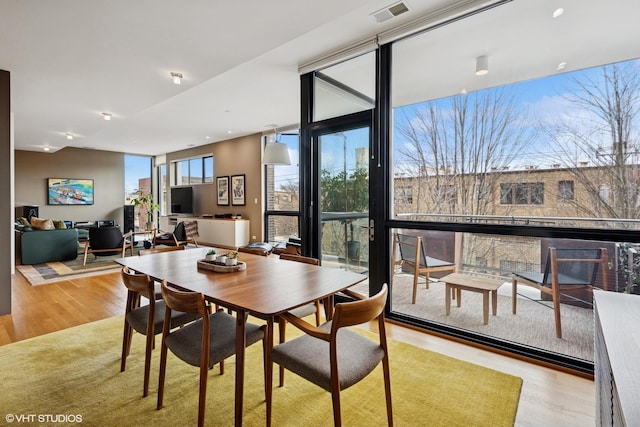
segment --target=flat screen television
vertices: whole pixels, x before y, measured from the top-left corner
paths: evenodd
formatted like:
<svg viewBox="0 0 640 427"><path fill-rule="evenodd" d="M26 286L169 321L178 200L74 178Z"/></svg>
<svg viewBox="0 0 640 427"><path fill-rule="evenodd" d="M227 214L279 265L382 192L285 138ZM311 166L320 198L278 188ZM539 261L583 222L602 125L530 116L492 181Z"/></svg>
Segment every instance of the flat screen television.
<svg viewBox="0 0 640 427"><path fill-rule="evenodd" d="M171 196L170 200L171 204L171 213L176 214L186 213L191 214L193 213L193 188L189 186L190 187L171 187Z"/></svg>

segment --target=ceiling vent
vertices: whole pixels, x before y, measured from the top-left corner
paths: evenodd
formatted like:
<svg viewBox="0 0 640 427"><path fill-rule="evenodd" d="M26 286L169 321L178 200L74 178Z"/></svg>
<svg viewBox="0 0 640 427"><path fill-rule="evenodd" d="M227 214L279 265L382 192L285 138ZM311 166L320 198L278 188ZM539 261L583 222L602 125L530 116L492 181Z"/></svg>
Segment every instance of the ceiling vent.
<svg viewBox="0 0 640 427"><path fill-rule="evenodd" d="M403 2L399 2L394 4L393 4L371 14L379 24L397 16L409 11L408 6Z"/></svg>

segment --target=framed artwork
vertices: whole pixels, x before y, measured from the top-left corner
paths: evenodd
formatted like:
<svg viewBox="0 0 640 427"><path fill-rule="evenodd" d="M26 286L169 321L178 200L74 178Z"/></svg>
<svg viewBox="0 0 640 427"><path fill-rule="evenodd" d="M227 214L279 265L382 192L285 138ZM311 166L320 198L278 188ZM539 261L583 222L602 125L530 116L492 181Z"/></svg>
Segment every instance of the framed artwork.
<svg viewBox="0 0 640 427"><path fill-rule="evenodd" d="M245 192L245 175L243 174L241 175L235 175L231 176L232 205L246 205Z"/></svg>
<svg viewBox="0 0 640 427"><path fill-rule="evenodd" d="M79 179L57 178L48 178L47 183L48 205L94 205L94 179Z"/></svg>
<svg viewBox="0 0 640 427"><path fill-rule="evenodd" d="M229 176L221 176L216 178L217 200L217 204L223 206L229 206Z"/></svg>

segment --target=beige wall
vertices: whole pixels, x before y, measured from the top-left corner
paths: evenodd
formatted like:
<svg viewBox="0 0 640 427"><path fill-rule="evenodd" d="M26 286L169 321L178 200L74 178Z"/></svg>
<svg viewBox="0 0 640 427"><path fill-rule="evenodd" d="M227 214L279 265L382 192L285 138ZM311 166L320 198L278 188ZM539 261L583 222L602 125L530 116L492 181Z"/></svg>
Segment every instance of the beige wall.
<svg viewBox="0 0 640 427"><path fill-rule="evenodd" d="M15 206L39 205L39 217L59 220L90 221L113 219L118 224L123 225L124 183L124 153L72 148L66 148L53 153L15 150ZM53 206L47 205L47 178L63 178L94 179L94 205Z"/></svg>
<svg viewBox="0 0 640 427"><path fill-rule="evenodd" d="M242 214L243 218L250 220L250 237L252 241L262 241L263 227L262 202L263 196L261 153L261 134L255 134L244 137L236 138L167 154L166 159L168 170L172 161L187 159L212 154L214 159L214 183L194 185L194 215L231 213L236 214ZM215 177L224 176L240 175L245 174L245 184L246 206L218 206L216 196Z"/></svg>

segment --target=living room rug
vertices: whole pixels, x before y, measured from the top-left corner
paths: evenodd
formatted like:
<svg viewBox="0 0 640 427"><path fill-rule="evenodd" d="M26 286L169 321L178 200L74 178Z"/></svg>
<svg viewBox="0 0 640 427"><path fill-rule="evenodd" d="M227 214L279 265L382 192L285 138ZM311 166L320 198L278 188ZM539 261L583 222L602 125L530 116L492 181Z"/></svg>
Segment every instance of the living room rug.
<svg viewBox="0 0 640 427"><path fill-rule="evenodd" d="M120 357L122 341L123 316L118 316L0 347L0 358L3 362L2 385L9 393L5 393L0 401L0 412L4 417L57 416L56 422L34 423L40 425L62 425L163 426L196 425L199 376L198 369L179 360L169 352L165 387L164 408L158 411L156 407L159 354L159 336L153 355L149 397L142 398L144 350L144 336L135 333L125 372L120 372ZM399 341L389 340L394 423L399 426L512 426L515 420L522 383L520 378L419 348ZM287 371L284 388L277 387L277 365L274 366L273 426L333 426L331 394ZM342 392L343 425L366 426L387 425L382 370L379 365L366 379ZM218 366L210 371L207 390L206 426L233 426L234 414L235 357L230 357L225 363L225 375L219 375ZM243 421L246 426L265 426L265 411L261 344L247 348ZM300 332L290 327L289 335L294 336ZM371 332L356 329L365 335Z"/></svg>
<svg viewBox="0 0 640 427"><path fill-rule="evenodd" d="M97 257L90 253L87 258L87 264L83 266L84 249L82 247L77 258L73 260L40 264L26 265L19 265L15 267L27 280L32 285L40 285L49 284L61 281L87 277L116 271L122 268L113 261L122 256L120 254L111 256L99 256ZM134 255L138 255L139 250L142 246L134 247ZM128 249L125 256L131 256Z"/></svg>

